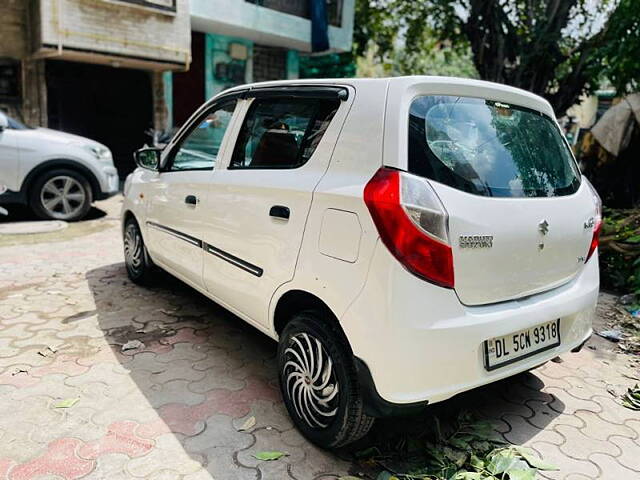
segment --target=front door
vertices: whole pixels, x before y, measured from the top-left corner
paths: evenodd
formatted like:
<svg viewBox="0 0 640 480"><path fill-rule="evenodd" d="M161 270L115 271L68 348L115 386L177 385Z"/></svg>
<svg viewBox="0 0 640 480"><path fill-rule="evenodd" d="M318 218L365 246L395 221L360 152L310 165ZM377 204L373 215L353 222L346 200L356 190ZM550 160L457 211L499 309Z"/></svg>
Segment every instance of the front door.
<svg viewBox="0 0 640 480"><path fill-rule="evenodd" d="M215 105L207 109L179 133L174 141L168 146L161 170L149 183L149 200L146 225L148 236L148 248L154 260L176 275L194 286L202 288L202 265L203 259L202 238L204 234L204 225L203 220L206 216L206 200L208 192L208 186L215 173L216 162L222 151L224 137L232 118L236 102L232 101Z"/></svg>
<svg viewBox="0 0 640 480"><path fill-rule="evenodd" d="M206 202L207 216L205 222L210 226L204 233L204 286L218 301L259 327L267 328L269 302L276 288L292 279L314 190L327 168L347 107L346 102L335 98L267 98L246 99L243 106L247 112L238 133L232 153L225 156L226 169L220 169L212 180Z"/></svg>
<svg viewBox="0 0 640 480"><path fill-rule="evenodd" d="M10 127L0 130L0 193L3 189L3 186L12 191L20 191L20 184L18 180L19 172L19 150L17 130Z"/></svg>

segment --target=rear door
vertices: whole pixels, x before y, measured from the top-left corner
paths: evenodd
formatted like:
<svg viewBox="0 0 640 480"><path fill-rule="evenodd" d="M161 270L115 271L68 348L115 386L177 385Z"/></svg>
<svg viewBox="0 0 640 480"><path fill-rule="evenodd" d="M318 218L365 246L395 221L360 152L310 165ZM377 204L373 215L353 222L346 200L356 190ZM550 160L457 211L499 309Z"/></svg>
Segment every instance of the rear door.
<svg viewBox="0 0 640 480"><path fill-rule="evenodd" d="M245 114L226 168L214 176L205 205L207 226L204 236L204 279L207 290L224 305L260 327L267 328L268 307L271 298L278 286L292 279L314 190L326 170L348 106L344 98L347 89L330 87L316 89L300 87L298 91L273 89L267 92L254 92L256 97L244 101Z"/></svg>
<svg viewBox="0 0 640 480"><path fill-rule="evenodd" d="M182 278L199 287L203 286L202 277L203 257L202 240L207 213L204 207L212 178L215 174L218 157L222 154L225 135L229 127L236 104L236 99L213 105L192 121L178 138L167 147L166 166L150 180L147 186L149 196L147 206L147 245L154 259Z"/></svg>
<svg viewBox="0 0 640 480"><path fill-rule="evenodd" d="M418 95L409 102L406 170L429 179L449 215L449 238L453 253L455 289L461 301L471 306L514 299L550 289L569 281L583 268L591 240L597 210L590 187L583 181L570 151L554 119L537 109L517 104L518 100L531 104L530 99L511 96L510 103L501 100L500 92L487 92L488 96L479 98L462 95Z"/></svg>

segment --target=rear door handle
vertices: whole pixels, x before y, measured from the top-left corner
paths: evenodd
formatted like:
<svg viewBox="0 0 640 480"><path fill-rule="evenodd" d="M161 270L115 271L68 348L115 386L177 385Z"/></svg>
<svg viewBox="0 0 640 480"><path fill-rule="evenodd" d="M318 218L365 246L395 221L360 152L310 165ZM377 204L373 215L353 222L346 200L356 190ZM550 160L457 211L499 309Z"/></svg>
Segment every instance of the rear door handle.
<svg viewBox="0 0 640 480"><path fill-rule="evenodd" d="M275 217L285 219L289 219L290 217L290 210L288 207L280 205L276 205L271 207L269 214L271 217Z"/></svg>
<svg viewBox="0 0 640 480"><path fill-rule="evenodd" d="M198 202L198 200L196 196L192 195L189 195L185 197L185 203L190 205L194 205L195 206Z"/></svg>

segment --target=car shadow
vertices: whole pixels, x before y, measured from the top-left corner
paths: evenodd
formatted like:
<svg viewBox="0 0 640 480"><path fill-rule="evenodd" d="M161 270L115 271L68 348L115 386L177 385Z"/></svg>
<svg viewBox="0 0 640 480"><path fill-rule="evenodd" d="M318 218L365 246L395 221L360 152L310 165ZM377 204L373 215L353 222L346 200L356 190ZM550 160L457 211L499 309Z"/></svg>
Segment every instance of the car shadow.
<svg viewBox="0 0 640 480"><path fill-rule="evenodd" d="M33 213L27 206L21 205L3 205L2 207L6 209L9 215L0 215L0 223L28 221L38 221L42 220ZM99 208L92 206L85 217L80 220L80 222L99 219L107 215L107 212Z"/></svg>
<svg viewBox="0 0 640 480"><path fill-rule="evenodd" d="M190 457L204 464L211 474L226 478L223 471L218 471L223 445L235 467L256 468L243 464L241 452L260 442L259 436L268 431L290 436L293 429L277 388L276 343L234 315L168 274L158 272L155 288L136 286L128 280L124 265L120 263L98 268L85 273L95 305L95 311L80 312L64 320L65 323L76 322L95 315L112 353L161 420L152 424L141 422L140 431L153 438L154 432L173 433ZM452 423L461 412L471 411L491 421L499 435L509 442L521 444L539 435L553 419L562 413L565 407L555 396L542 391L544 383L535 372L522 374L462 394L429 407L421 415L379 420L369 435L349 448L337 452L337 457L352 461L356 452L370 447L391 448L408 437L433 431L434 425ZM238 432L238 428L252 415L256 418L256 424L247 432ZM220 414L232 418L225 428L221 426ZM217 455L215 464L210 462L211 455Z"/></svg>

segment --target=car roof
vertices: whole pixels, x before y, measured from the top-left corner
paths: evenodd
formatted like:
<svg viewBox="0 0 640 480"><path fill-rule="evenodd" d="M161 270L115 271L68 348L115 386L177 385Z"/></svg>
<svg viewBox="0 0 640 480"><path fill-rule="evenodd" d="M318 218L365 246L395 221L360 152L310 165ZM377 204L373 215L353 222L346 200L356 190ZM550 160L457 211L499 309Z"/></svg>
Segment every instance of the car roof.
<svg viewBox="0 0 640 480"><path fill-rule="evenodd" d="M489 91L494 99L514 103L520 103L525 106L536 109L555 119L553 109L547 100L542 97L525 90L502 84L480 80L456 77L436 76L408 76L377 78L344 78L280 80L254 83L236 86L220 93L225 95L236 91L242 91L247 89L286 86L325 85L350 86L357 90L359 86L373 83L386 84L391 88L408 89L418 84L430 85L440 91L451 90L452 94L471 96L475 88L483 94L479 97L484 97ZM464 90L464 94L458 93Z"/></svg>

